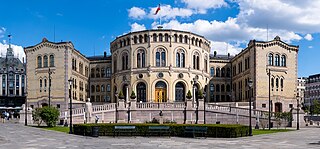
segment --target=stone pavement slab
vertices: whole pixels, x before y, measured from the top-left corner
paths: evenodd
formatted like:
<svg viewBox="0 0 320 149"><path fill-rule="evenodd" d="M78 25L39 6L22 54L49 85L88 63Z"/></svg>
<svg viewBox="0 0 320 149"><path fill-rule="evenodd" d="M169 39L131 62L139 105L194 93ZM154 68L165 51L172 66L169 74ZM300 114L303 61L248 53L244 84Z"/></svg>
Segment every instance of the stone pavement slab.
<svg viewBox="0 0 320 149"><path fill-rule="evenodd" d="M293 131L280 133L261 135L239 138L196 138L164 137L103 137L95 138L83 136L72 135L59 132L24 126L20 124L4 123L6 124L0 123L0 149L55 149L87 149L91 148L98 149L126 149L130 148L149 149L161 148L165 149L169 148L186 149L191 149L224 148L241 149L274 149L279 148L284 149L291 148L289 149L308 148L320 148L320 128L303 128L298 131Z"/></svg>

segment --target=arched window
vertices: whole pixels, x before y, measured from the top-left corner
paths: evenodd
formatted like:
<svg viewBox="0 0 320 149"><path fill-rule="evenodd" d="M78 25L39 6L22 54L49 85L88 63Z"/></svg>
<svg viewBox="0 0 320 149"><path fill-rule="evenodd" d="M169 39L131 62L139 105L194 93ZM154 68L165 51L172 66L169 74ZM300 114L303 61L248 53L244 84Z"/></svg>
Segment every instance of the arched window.
<svg viewBox="0 0 320 149"><path fill-rule="evenodd" d="M140 48L137 52L137 68L141 68L145 67L145 51L141 49Z"/></svg>
<svg viewBox="0 0 320 149"><path fill-rule="evenodd" d="M44 59L44 66L45 68L48 67L48 56L46 54L43 59Z"/></svg>
<svg viewBox="0 0 320 149"><path fill-rule="evenodd" d="M127 53L123 53L122 56L122 70L128 70L129 66L128 58L128 54Z"/></svg>
<svg viewBox="0 0 320 149"><path fill-rule="evenodd" d="M214 67L211 67L210 70L210 76L213 77L214 77Z"/></svg>
<svg viewBox="0 0 320 149"><path fill-rule="evenodd" d="M180 49L178 51L177 49L176 58L176 67L185 67L185 55L184 50Z"/></svg>
<svg viewBox="0 0 320 149"><path fill-rule="evenodd" d="M222 68L221 71L221 77L225 77L225 68Z"/></svg>
<svg viewBox="0 0 320 149"><path fill-rule="evenodd" d="M100 69L98 68L96 68L96 77L99 78L100 78Z"/></svg>
<svg viewBox="0 0 320 149"><path fill-rule="evenodd" d="M188 43L188 36L186 34L184 37L184 43Z"/></svg>
<svg viewBox="0 0 320 149"><path fill-rule="evenodd" d="M284 86L283 82L283 78L281 78L280 81L280 87L283 88Z"/></svg>
<svg viewBox="0 0 320 149"><path fill-rule="evenodd" d="M274 88L274 78L271 78L271 87Z"/></svg>
<svg viewBox="0 0 320 149"><path fill-rule="evenodd" d="M179 35L179 42L182 43L183 41L183 35Z"/></svg>
<svg viewBox="0 0 320 149"><path fill-rule="evenodd" d="M37 57L38 68L41 68L42 66L42 57L40 56Z"/></svg>
<svg viewBox="0 0 320 149"><path fill-rule="evenodd" d="M91 68L91 78L94 78L95 76L95 72L94 74L95 70L94 68Z"/></svg>
<svg viewBox="0 0 320 149"><path fill-rule="evenodd" d="M276 88L280 87L279 86L279 80L280 79L276 78Z"/></svg>
<svg viewBox="0 0 320 149"><path fill-rule="evenodd" d="M286 57L287 56L283 55L281 57L281 66L286 67Z"/></svg>
<svg viewBox="0 0 320 149"><path fill-rule="evenodd" d="M143 101L141 102L146 102L146 87L145 83L141 82L139 83L138 83L136 88L137 92L137 102Z"/></svg>
<svg viewBox="0 0 320 149"><path fill-rule="evenodd" d="M96 92L100 92L100 86L98 85L96 85Z"/></svg>
<svg viewBox="0 0 320 149"><path fill-rule="evenodd" d="M137 36L134 36L134 44L137 44L138 39Z"/></svg>
<svg viewBox="0 0 320 149"><path fill-rule="evenodd" d="M193 68L199 70L200 69L199 64L200 60L199 62L200 57L199 59L199 53L197 52L195 52L193 56Z"/></svg>
<svg viewBox="0 0 320 149"><path fill-rule="evenodd" d="M225 92L225 85L223 83L221 86L221 92Z"/></svg>
<svg viewBox="0 0 320 149"><path fill-rule="evenodd" d="M54 67L54 55L50 55L50 67Z"/></svg>
<svg viewBox="0 0 320 149"><path fill-rule="evenodd" d="M216 91L219 92L220 92L220 85L218 84L216 84Z"/></svg>
<svg viewBox="0 0 320 149"><path fill-rule="evenodd" d="M153 42L157 42L157 34L153 34Z"/></svg>
<svg viewBox="0 0 320 149"><path fill-rule="evenodd" d="M169 42L169 38L168 34L163 35L165 36L165 42Z"/></svg>
<svg viewBox="0 0 320 149"><path fill-rule="evenodd" d="M144 42L147 43L148 41L148 35L146 34L144 34Z"/></svg>
<svg viewBox="0 0 320 149"><path fill-rule="evenodd" d="M162 42L163 40L163 36L160 32L159 37L159 42Z"/></svg>
<svg viewBox="0 0 320 149"><path fill-rule="evenodd" d="M40 79L39 81L40 93L42 90L42 79Z"/></svg>
<svg viewBox="0 0 320 149"><path fill-rule="evenodd" d="M275 66L280 66L280 56L277 54L275 57Z"/></svg>
<svg viewBox="0 0 320 149"><path fill-rule="evenodd" d="M101 68L101 77L104 78L105 76L105 69L103 68Z"/></svg>
<svg viewBox="0 0 320 149"><path fill-rule="evenodd" d="M105 90L105 89L104 85L101 85L101 92L104 92Z"/></svg>
<svg viewBox="0 0 320 149"><path fill-rule="evenodd" d="M213 102L214 100L214 84L210 84L210 102Z"/></svg>
<svg viewBox="0 0 320 149"><path fill-rule="evenodd" d="M216 68L216 77L220 77L220 68L218 68L220 67Z"/></svg>
<svg viewBox="0 0 320 149"><path fill-rule="evenodd" d="M228 66L227 70L226 77L230 77L231 75L231 70Z"/></svg>
<svg viewBox="0 0 320 149"><path fill-rule="evenodd" d="M106 72L106 77L109 78L111 77L111 71L110 67L107 67Z"/></svg>
<svg viewBox="0 0 320 149"><path fill-rule="evenodd" d="M175 101L178 102L184 102L185 96L185 88L183 83L182 82L178 82L175 86Z"/></svg>
<svg viewBox="0 0 320 149"><path fill-rule="evenodd" d="M93 85L91 85L91 92L94 93L95 91L95 86Z"/></svg>
<svg viewBox="0 0 320 149"><path fill-rule="evenodd" d="M208 60L207 55L205 55L204 60L204 68L205 72L208 72Z"/></svg>
<svg viewBox="0 0 320 149"><path fill-rule="evenodd" d="M193 36L191 40L192 45L194 45L195 38Z"/></svg>
<svg viewBox="0 0 320 149"><path fill-rule="evenodd" d="M273 54L271 53L269 53L268 58L268 65L272 66L273 64Z"/></svg>
<svg viewBox="0 0 320 149"><path fill-rule="evenodd" d="M226 86L226 92L230 92L231 90L230 85L228 83Z"/></svg>
<svg viewBox="0 0 320 149"><path fill-rule="evenodd" d="M143 43L143 36L141 35L139 35L139 43Z"/></svg>
<svg viewBox="0 0 320 149"><path fill-rule="evenodd" d="M158 50L157 48L156 57L156 66L159 67L165 67L166 65L166 53L164 49L160 48Z"/></svg>
<svg viewBox="0 0 320 149"><path fill-rule="evenodd" d="M178 41L177 37L178 39L178 35L176 34L174 34L174 42L177 42Z"/></svg>

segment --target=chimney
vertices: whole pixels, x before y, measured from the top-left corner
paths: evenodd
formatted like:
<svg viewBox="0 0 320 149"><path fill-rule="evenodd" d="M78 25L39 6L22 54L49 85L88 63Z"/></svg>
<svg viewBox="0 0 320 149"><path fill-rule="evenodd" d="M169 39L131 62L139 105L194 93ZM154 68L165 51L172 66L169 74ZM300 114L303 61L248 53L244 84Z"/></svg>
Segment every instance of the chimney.
<svg viewBox="0 0 320 149"><path fill-rule="evenodd" d="M106 57L106 50L104 53L104 57Z"/></svg>
<svg viewBox="0 0 320 149"><path fill-rule="evenodd" d="M216 57L217 53L218 52L214 51L214 57Z"/></svg>

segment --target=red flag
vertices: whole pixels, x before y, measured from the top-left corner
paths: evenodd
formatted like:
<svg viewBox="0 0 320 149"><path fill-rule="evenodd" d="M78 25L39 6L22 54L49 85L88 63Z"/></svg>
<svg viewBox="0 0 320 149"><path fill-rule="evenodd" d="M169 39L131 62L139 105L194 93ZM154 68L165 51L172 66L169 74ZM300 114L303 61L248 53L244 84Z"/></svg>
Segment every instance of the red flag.
<svg viewBox="0 0 320 149"><path fill-rule="evenodd" d="M154 15L156 15L160 10L160 3L158 7L156 10L156 11Z"/></svg>

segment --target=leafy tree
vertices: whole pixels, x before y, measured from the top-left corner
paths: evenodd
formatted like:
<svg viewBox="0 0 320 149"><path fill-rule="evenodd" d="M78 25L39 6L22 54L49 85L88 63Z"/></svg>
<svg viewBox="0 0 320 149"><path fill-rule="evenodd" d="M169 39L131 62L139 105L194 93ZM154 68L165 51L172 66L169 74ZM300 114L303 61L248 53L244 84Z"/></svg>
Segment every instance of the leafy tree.
<svg viewBox="0 0 320 149"><path fill-rule="evenodd" d="M40 113L40 117L47 125L47 126L51 127L55 126L57 121L58 121L59 115L59 110L57 108L53 107L43 107L42 109L41 107Z"/></svg>
<svg viewBox="0 0 320 149"><path fill-rule="evenodd" d="M36 123L39 127L41 125L42 121L41 117L40 116L40 115L42 108L36 108L32 111L32 115L34 123Z"/></svg>
<svg viewBox="0 0 320 149"><path fill-rule="evenodd" d="M275 116L277 127L277 129L281 126L282 120L281 121L282 117L282 113L281 112L277 112L276 111Z"/></svg>
<svg viewBox="0 0 320 149"><path fill-rule="evenodd" d="M320 104L318 100L313 100L313 114L317 114L316 115L320 114Z"/></svg>
<svg viewBox="0 0 320 149"><path fill-rule="evenodd" d="M290 112L284 112L281 114L281 118L285 120L286 123L291 122L292 122L293 118L292 117L292 113ZM285 130L287 126L288 125L285 125Z"/></svg>

